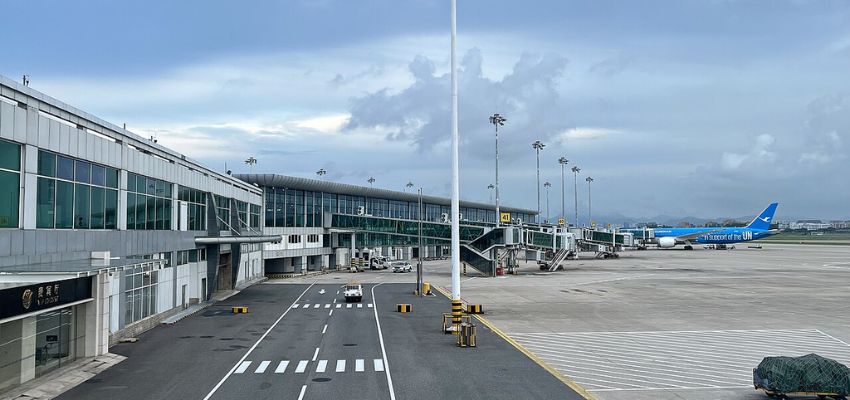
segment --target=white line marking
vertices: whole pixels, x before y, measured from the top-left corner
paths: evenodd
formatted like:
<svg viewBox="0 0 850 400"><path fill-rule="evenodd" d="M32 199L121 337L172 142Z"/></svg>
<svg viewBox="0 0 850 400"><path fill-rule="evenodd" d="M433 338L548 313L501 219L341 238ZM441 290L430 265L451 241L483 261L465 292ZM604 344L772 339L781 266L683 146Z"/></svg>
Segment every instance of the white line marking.
<svg viewBox="0 0 850 400"><path fill-rule="evenodd" d="M270 363L270 361L262 361L254 372L255 373L264 373L269 365Z"/></svg>
<svg viewBox="0 0 850 400"><path fill-rule="evenodd" d="M302 308L302 309L306 309L310 307L310 304L308 303L306 304L304 304Z"/></svg>
<svg viewBox="0 0 850 400"><path fill-rule="evenodd" d="M335 372L339 373L340 372L344 372L345 370L346 364L346 360L337 360L337 362Z"/></svg>
<svg viewBox="0 0 850 400"><path fill-rule="evenodd" d="M330 310L329 312L329 316L331 316L333 314L333 310Z"/></svg>
<svg viewBox="0 0 850 400"><path fill-rule="evenodd" d="M326 324L325 324L322 331L322 334L325 334L327 330L328 325Z"/></svg>
<svg viewBox="0 0 850 400"><path fill-rule="evenodd" d="M339 295L340 291L339 290L335 293L338 295Z"/></svg>
<svg viewBox="0 0 850 400"><path fill-rule="evenodd" d="M602 392L625 391L646 391L665 390L669 390L669 388L658 388L650 387L648 388L638 388L616 389L609 388L607 389L587 389L595 392ZM710 387L688 387L676 390L707 390L730 389L740 389L751 388L753 385L743 386L732 386Z"/></svg>
<svg viewBox="0 0 850 400"><path fill-rule="evenodd" d="M314 354L311 361L316 361L320 348L318 346L315 350Z"/></svg>
<svg viewBox="0 0 850 400"><path fill-rule="evenodd" d="M336 307L334 307L338 309L341 308L342 304L336 304Z"/></svg>
<svg viewBox="0 0 850 400"><path fill-rule="evenodd" d="M331 304L325 304L325 307L323 308L327 309L331 307Z"/></svg>
<svg viewBox="0 0 850 400"><path fill-rule="evenodd" d="M302 400L305 394L305 393L307 386L305 385L303 385L300 392L298 399L298 400Z"/></svg>
<svg viewBox="0 0 850 400"><path fill-rule="evenodd" d="M383 360L381 359L375 359L373 360L374 366L374 370L377 372L383 372L384 370Z"/></svg>
<svg viewBox="0 0 850 400"><path fill-rule="evenodd" d="M395 400L394 388L393 385L389 367L387 360L386 352L382 333L378 316L378 312L377 307L375 301L375 295L374 291L376 287L381 285L383 283L379 283L376 285L372 286L371 291L372 296L372 301L376 324L379 336L379 340L381 347L383 363L385 370L391 400Z"/></svg>
<svg viewBox="0 0 850 400"><path fill-rule="evenodd" d="M316 371L318 373L324 373L326 370L327 365L328 361L326 360L319 360Z"/></svg>
<svg viewBox="0 0 850 400"><path fill-rule="evenodd" d="M352 304L348 304L347 303L346 308L352 308Z"/></svg>
<svg viewBox="0 0 850 400"><path fill-rule="evenodd" d="M289 361L287 360L283 360L285 361L280 361L280 362L274 372L275 373L284 373L287 367L288 367Z"/></svg>
<svg viewBox="0 0 850 400"><path fill-rule="evenodd" d="M295 373L304 373L308 364L308 361L306 360L300 360L296 368Z"/></svg>
<svg viewBox="0 0 850 400"><path fill-rule="evenodd" d="M337 299L334 299L333 302L335 305L337 303Z"/></svg>
<svg viewBox="0 0 850 400"><path fill-rule="evenodd" d="M316 304L315 303L314 308L318 308L322 305L320 304Z"/></svg>
<svg viewBox="0 0 850 400"><path fill-rule="evenodd" d="M365 364L363 359L356 359L355 362L355 372L363 372L365 369Z"/></svg>
<svg viewBox="0 0 850 400"><path fill-rule="evenodd" d="M299 307L299 304L293 304L291 308L295 309Z"/></svg>
<svg viewBox="0 0 850 400"><path fill-rule="evenodd" d="M242 363L259 344L277 325L286 315L292 308L287 308L284 312L268 329L230 370L212 389L202 400L209 400L212 396L233 373L238 366ZM313 283L305 289L293 303L294 304L298 302L303 296L315 283Z"/></svg>
<svg viewBox="0 0 850 400"><path fill-rule="evenodd" d="M361 308L364 306L361 304L357 304L357 308Z"/></svg>
<svg viewBox="0 0 850 400"><path fill-rule="evenodd" d="M373 306L373 305L374 304L370 303L366 305L370 308L374 307Z"/></svg>
<svg viewBox="0 0 850 400"><path fill-rule="evenodd" d="M252 362L250 361L243 361L236 370L235 373L236 373L240 374L245 372Z"/></svg>

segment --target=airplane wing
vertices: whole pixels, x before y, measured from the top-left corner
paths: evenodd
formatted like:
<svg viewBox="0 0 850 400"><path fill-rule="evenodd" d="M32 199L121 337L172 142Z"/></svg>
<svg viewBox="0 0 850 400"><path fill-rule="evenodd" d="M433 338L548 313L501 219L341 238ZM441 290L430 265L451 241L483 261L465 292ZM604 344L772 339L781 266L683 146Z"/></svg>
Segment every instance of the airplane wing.
<svg viewBox="0 0 850 400"><path fill-rule="evenodd" d="M685 235L677 236L676 239L679 240L684 241L688 241L696 239L696 238L708 235L719 232L724 230L725 228L721 229L716 230L699 232Z"/></svg>

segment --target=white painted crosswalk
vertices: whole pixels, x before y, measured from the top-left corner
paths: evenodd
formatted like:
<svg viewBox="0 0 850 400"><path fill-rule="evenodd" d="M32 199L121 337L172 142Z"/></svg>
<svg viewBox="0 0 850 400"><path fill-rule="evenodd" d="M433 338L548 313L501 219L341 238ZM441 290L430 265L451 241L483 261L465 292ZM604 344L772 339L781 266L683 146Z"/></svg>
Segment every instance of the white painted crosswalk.
<svg viewBox="0 0 850 400"><path fill-rule="evenodd" d="M263 360L256 364L255 361L244 361L234 370L234 374L242 374L251 373L250 368L253 364L257 366L253 371L254 374L261 374L269 372L269 368L273 363L277 363L273 371L274 374L285 374L289 373L300 374L304 374L313 369L317 373L330 373L333 368L333 373L358 372L367 372L367 359L353 359L354 369L350 368L351 363L344 359L334 360L319 359L314 361L308 360L282 360L278 361L268 360ZM371 364L372 368L369 372L385 372L385 366L382 358L374 358ZM295 369L289 369L290 363L295 363ZM328 368L330 364L332 368Z"/></svg>
<svg viewBox="0 0 850 400"><path fill-rule="evenodd" d="M293 309L311 310L322 309L338 309L343 308L343 303L305 303L303 304L295 304L290 307ZM357 309L372 308L375 306L371 303L367 303L365 308L363 303L357 303L355 308L355 304L350 303L346 303L344 308L351 309Z"/></svg>

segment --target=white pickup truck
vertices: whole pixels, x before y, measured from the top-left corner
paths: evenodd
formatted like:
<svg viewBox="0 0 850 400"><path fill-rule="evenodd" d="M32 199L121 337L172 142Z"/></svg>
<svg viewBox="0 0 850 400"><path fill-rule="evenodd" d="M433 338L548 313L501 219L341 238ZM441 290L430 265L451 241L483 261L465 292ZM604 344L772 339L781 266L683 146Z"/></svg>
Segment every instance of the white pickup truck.
<svg viewBox="0 0 850 400"><path fill-rule="evenodd" d="M361 302L363 291L362 293L362 288L361 284L357 283L350 283L345 286L343 293L346 302Z"/></svg>

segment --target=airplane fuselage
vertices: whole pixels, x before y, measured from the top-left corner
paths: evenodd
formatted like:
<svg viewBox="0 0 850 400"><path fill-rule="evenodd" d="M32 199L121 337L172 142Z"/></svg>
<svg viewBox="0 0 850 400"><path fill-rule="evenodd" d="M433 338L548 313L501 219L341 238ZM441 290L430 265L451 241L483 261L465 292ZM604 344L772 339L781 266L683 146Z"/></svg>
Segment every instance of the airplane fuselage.
<svg viewBox="0 0 850 400"><path fill-rule="evenodd" d="M755 229L743 227L715 228L708 227L703 227L699 228L658 228L654 229L655 238L689 236L700 233L704 234L688 241L693 243L704 244L730 244L760 239L773 235L774 233L768 230Z"/></svg>

